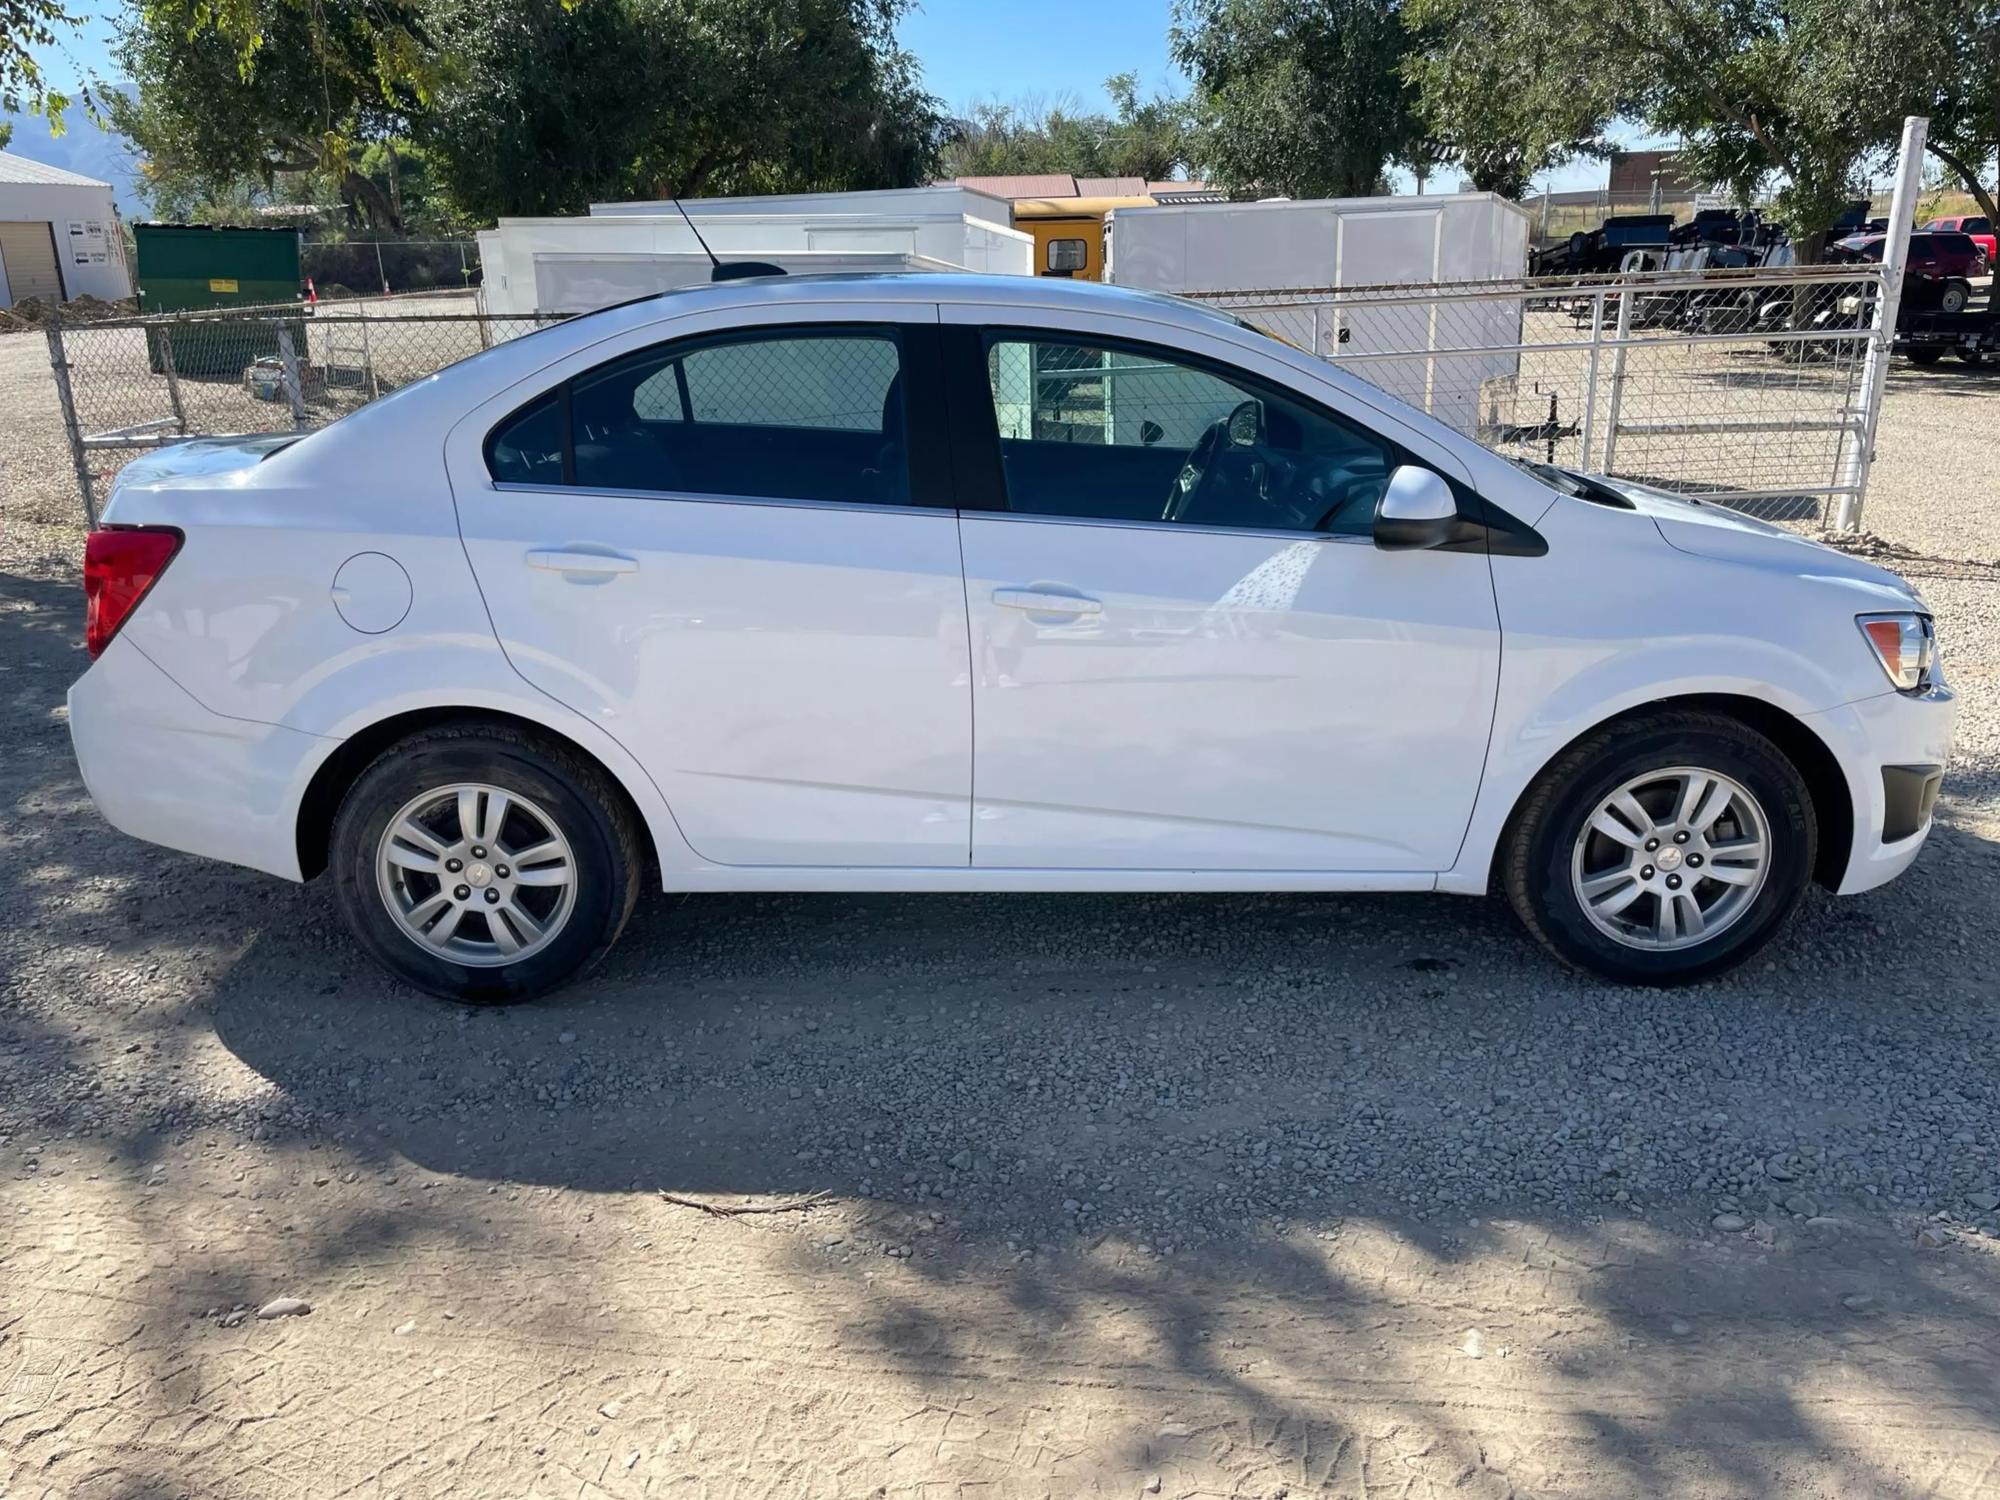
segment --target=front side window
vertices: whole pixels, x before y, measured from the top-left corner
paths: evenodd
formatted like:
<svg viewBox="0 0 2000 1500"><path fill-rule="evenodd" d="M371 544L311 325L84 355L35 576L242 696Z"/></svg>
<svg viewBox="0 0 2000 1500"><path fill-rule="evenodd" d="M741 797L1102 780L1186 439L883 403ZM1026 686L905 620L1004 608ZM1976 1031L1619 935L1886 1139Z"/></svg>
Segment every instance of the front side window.
<svg viewBox="0 0 2000 1500"><path fill-rule="evenodd" d="M1366 535L1372 529L1374 508L1399 457L1391 444L1289 395L1240 376L1149 348L999 334L987 340L987 363L1009 510L1041 515Z"/></svg>
<svg viewBox="0 0 2000 1500"><path fill-rule="evenodd" d="M488 445L488 463L495 480L618 490L870 503L905 503L909 495L905 413L899 344L885 331L791 332L672 344L627 356L576 377L496 430ZM523 450L545 454L540 466L528 466L510 456ZM552 429L560 434L554 463L547 459Z"/></svg>

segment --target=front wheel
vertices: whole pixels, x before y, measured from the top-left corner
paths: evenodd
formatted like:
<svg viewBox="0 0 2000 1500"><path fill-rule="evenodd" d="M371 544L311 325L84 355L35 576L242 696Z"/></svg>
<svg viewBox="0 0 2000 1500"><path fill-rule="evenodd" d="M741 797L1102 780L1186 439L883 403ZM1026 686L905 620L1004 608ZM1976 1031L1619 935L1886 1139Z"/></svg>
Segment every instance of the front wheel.
<svg viewBox="0 0 2000 1500"><path fill-rule="evenodd" d="M344 798L333 827L329 862L340 907L355 936L387 969L425 992L470 1003L494 1004L523 1000L556 987L601 957L618 935L635 904L641 863L631 814L598 768L571 753L503 726L470 724L427 730L389 749L362 774Z"/></svg>
<svg viewBox="0 0 2000 1500"><path fill-rule="evenodd" d="M1531 932L1565 962L1615 981L1659 985L1688 983L1736 966L1764 946L1796 907L1815 866L1817 829L1809 794L1795 767L1771 741L1742 723L1715 714L1687 713L1635 718L1596 732L1564 754L1531 789L1502 843L1502 875L1509 900Z"/></svg>

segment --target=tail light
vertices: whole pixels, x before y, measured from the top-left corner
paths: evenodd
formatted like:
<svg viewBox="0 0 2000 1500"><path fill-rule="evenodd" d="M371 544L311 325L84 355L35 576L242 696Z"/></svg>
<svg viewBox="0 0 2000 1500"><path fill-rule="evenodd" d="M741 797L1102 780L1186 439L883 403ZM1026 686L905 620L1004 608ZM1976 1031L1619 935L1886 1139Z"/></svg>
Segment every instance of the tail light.
<svg viewBox="0 0 2000 1500"><path fill-rule="evenodd" d="M180 549L184 533L172 527L107 527L90 533L86 539L83 578L86 601L86 644L93 661L101 654Z"/></svg>

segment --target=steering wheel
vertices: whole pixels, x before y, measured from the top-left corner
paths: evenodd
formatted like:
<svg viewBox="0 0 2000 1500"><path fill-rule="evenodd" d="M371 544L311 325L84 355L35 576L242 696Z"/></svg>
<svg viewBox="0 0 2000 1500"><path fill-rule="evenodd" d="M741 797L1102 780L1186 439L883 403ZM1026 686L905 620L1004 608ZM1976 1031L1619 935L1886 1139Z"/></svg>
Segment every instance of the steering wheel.
<svg viewBox="0 0 2000 1500"><path fill-rule="evenodd" d="M1255 482L1252 477L1268 466L1269 455L1264 446L1265 420L1262 403L1252 398L1239 403L1228 415L1210 424L1192 450L1171 487L1161 519L1171 521L1187 519L1198 496L1211 487Z"/></svg>
<svg viewBox="0 0 2000 1500"><path fill-rule="evenodd" d="M1162 520L1171 521L1179 519L1199 490L1221 444L1227 440L1228 421L1224 417L1209 425L1195 444L1170 488L1161 516Z"/></svg>

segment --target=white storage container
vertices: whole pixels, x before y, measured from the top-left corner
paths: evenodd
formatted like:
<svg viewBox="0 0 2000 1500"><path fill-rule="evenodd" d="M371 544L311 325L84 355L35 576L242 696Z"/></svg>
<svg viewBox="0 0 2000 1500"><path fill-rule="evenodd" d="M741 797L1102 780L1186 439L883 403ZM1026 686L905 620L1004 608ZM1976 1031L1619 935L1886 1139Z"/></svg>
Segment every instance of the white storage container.
<svg viewBox="0 0 2000 1500"><path fill-rule="evenodd" d="M1312 293L1379 285L1511 281L1526 275L1530 217L1520 206L1492 193L1156 206L1113 210L1106 225L1107 280L1119 285L1176 293L1238 293L1220 305L1326 357L1351 361L1352 371L1470 435L1477 430L1481 390L1518 372L1522 306L1520 298L1498 297L1442 302L1427 297L1377 303ZM1476 351L1445 356L1427 352L1443 348ZM1260 302L1256 292L1288 294Z"/></svg>
<svg viewBox="0 0 2000 1500"><path fill-rule="evenodd" d="M771 262L794 274L921 269L1032 275L1033 240L992 214L996 199L954 188L893 193L831 194L761 200L690 200L686 205L702 237L720 260ZM491 313L580 312L655 291L709 280L710 264L688 222L668 204L598 205L588 217L502 219L496 229L479 233L486 309Z"/></svg>

